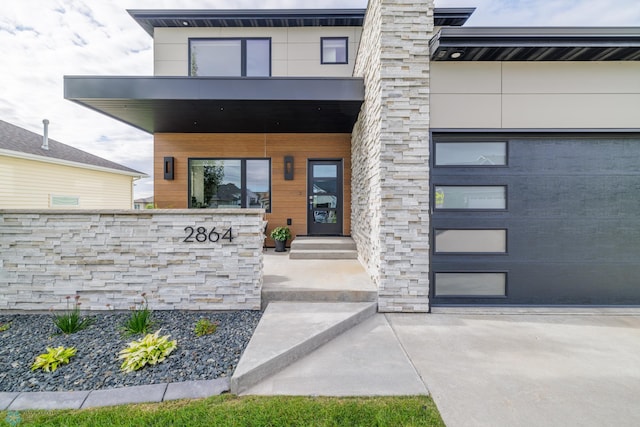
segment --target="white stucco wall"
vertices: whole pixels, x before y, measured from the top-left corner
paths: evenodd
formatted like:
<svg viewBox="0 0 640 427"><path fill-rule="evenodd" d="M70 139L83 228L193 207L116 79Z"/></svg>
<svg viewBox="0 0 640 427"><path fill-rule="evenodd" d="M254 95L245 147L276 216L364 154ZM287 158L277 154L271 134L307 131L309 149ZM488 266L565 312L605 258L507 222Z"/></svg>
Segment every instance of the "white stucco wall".
<svg viewBox="0 0 640 427"><path fill-rule="evenodd" d="M156 28L154 36L154 75L159 76L187 76L189 71L188 63L189 53L189 38L271 37L272 61L272 76L311 77L348 77L352 75L357 49L360 41L361 27L302 27L280 28L243 28ZM348 64L321 64L320 42L321 37L348 37Z"/></svg>
<svg viewBox="0 0 640 427"><path fill-rule="evenodd" d="M431 124L433 128L581 129L640 128L640 61L607 62L432 62L431 83Z"/></svg>

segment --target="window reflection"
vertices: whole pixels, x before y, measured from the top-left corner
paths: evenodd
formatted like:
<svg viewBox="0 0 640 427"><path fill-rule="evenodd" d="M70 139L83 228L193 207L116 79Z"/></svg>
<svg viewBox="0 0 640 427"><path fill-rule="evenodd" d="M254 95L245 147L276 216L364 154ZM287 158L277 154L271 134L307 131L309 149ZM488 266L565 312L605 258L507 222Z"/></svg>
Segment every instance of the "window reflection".
<svg viewBox="0 0 640 427"><path fill-rule="evenodd" d="M436 209L506 209L506 186L435 186L435 205Z"/></svg>
<svg viewBox="0 0 640 427"><path fill-rule="evenodd" d="M195 159L189 161L190 193L190 208L263 208L270 211L270 161L266 159Z"/></svg>
<svg viewBox="0 0 640 427"><path fill-rule="evenodd" d="M198 76L228 77L245 76L270 76L271 69L271 39L190 39L190 76Z"/></svg>
<svg viewBox="0 0 640 427"><path fill-rule="evenodd" d="M501 166L507 164L507 142L472 142L468 143L450 142L436 142L435 147L436 151L435 156L435 166Z"/></svg>

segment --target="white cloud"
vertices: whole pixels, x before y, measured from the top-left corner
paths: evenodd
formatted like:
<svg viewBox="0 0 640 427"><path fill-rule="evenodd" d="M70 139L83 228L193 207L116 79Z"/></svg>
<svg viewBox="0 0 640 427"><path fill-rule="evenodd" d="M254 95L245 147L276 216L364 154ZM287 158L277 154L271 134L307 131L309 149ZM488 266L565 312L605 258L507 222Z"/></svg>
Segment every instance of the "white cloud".
<svg viewBox="0 0 640 427"><path fill-rule="evenodd" d="M366 8L365 0L223 0L3 0L0 4L0 55L3 59L0 75L2 90L0 97L0 119L40 133L44 117L50 120L50 136L57 140L147 173L152 174L152 136L64 99L63 94L63 75L152 75L153 57L151 38L129 15L125 9L290 8ZM573 25L590 26L617 25L640 26L640 1L634 0L436 0L436 7L477 7L468 25L520 26L525 25ZM151 179L136 183L136 198L152 195Z"/></svg>

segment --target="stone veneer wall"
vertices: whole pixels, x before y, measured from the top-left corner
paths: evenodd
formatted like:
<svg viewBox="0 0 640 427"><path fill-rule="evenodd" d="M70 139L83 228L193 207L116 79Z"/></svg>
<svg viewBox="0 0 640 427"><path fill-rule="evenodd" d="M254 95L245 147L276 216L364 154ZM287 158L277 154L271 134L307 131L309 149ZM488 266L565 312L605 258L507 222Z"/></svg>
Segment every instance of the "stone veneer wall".
<svg viewBox="0 0 640 427"><path fill-rule="evenodd" d="M84 309L98 310L113 309L128 309L146 291L150 308L196 310L260 309L262 280L264 212L256 209L234 210L208 210L84 211L49 211L0 210L0 310L35 310L62 309L66 307L66 295L79 295ZM205 227L208 233L214 227L222 232L232 226L233 242L226 240L185 243L186 227Z"/></svg>
<svg viewBox="0 0 640 427"><path fill-rule="evenodd" d="M385 312L414 312L429 311L429 42L433 33L433 0L370 0L355 67L354 75L364 77L366 90L365 101L352 137L352 192L352 235L358 244L360 256L378 287L379 310Z"/></svg>

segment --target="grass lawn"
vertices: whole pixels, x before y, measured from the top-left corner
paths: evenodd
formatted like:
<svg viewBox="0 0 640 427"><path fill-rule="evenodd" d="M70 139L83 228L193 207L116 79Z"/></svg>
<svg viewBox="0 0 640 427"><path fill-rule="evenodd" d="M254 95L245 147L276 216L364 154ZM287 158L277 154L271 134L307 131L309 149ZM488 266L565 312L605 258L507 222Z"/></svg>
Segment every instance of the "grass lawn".
<svg viewBox="0 0 640 427"><path fill-rule="evenodd" d="M78 410L36 411L21 411L18 426L205 426L354 426L445 426L430 396L352 398L302 397L243 397L227 394L200 400L189 400ZM0 425L10 425L7 421L7 411L0 411ZM8 415L15 417L15 411Z"/></svg>

